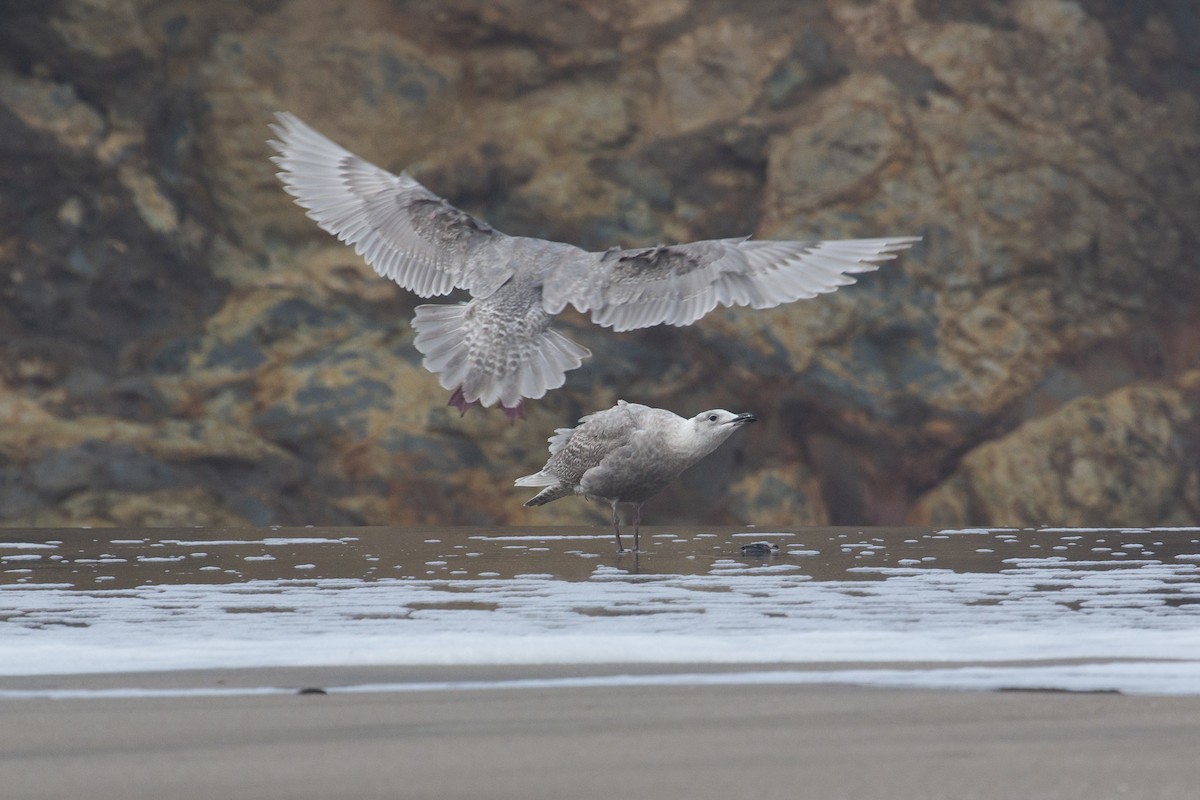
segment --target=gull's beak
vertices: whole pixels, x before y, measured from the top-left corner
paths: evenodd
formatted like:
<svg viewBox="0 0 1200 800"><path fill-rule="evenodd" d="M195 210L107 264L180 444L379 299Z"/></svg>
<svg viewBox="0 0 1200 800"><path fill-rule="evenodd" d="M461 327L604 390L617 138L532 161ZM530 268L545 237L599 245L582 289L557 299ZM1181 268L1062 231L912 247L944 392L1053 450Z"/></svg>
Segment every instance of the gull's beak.
<svg viewBox="0 0 1200 800"><path fill-rule="evenodd" d="M739 413L734 419L729 422L740 425L743 424L757 421L757 417L751 413Z"/></svg>

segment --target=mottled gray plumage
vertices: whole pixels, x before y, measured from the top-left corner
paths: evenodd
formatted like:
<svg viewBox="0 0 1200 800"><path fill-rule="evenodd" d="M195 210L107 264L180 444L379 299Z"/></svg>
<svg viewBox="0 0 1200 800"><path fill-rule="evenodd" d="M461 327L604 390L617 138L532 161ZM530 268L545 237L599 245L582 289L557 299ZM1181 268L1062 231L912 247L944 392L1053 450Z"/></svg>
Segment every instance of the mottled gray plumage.
<svg viewBox="0 0 1200 800"><path fill-rule="evenodd" d="M611 503L618 550L622 549L618 513L619 503L634 506L635 552L638 548L641 505L685 470L714 450L742 425L756 420L752 414L735 414L721 409L706 411L688 420L666 410L618 400L617 406L582 417L575 428L559 428L549 440L550 458L540 472L517 479L516 486L545 486L541 492L526 502L525 506L538 506L566 496L581 495Z"/></svg>
<svg viewBox="0 0 1200 800"><path fill-rule="evenodd" d="M454 392L450 402L464 411L470 404L501 405L511 414L519 414L523 398L538 398L565 382L565 372L578 367L591 352L549 327L555 316L571 305L598 324L621 331L662 324L689 325L719 305L765 308L835 290L856 280L847 273L869 272L918 240L914 237L832 241L754 241L738 238L591 253L568 244L502 234L433 194L405 172L395 175L370 164L322 136L289 113L280 113L271 128L278 138L271 141L284 187L321 227L351 246L380 274L423 297L442 296L459 287L473 298L466 304L418 306L413 322L416 346L424 355L424 367L440 375L440 385Z"/></svg>

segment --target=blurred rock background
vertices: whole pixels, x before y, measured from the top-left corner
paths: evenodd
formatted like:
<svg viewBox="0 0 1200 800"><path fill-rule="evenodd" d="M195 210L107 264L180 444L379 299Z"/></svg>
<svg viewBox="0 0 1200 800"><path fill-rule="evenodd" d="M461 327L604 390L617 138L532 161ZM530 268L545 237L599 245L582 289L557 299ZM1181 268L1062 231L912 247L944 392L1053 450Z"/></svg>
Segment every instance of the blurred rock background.
<svg viewBox="0 0 1200 800"><path fill-rule="evenodd" d="M755 411L761 419L646 508L651 523L1101 525L1196 524L1200 515L1200 7L1191 0L813 0L740 3L705 0L204 0L0 0L0 525L522 524L605 520L607 510L577 500L528 511L512 480L541 466L550 431L622 397L691 414L712 406ZM764 239L922 234L924 243L840 293L768 311L718 310L694 326L615 334L568 315L563 328L595 355L515 426L494 410L460 419L412 346L413 296L380 278L293 206L272 174L266 125L283 108L381 166L409 169L435 191L506 232L564 240L592 249L751 234Z"/></svg>

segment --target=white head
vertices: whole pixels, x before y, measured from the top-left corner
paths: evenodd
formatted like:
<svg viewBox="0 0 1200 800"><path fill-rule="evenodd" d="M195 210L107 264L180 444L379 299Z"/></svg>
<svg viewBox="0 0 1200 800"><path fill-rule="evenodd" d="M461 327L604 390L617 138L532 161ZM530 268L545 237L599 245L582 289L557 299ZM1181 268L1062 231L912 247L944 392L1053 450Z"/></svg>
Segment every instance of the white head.
<svg viewBox="0 0 1200 800"><path fill-rule="evenodd" d="M715 409L703 412L688 420L687 424L693 431L698 450L705 454L712 451L727 439L732 433L748 423L755 422L757 418L751 413L736 414L722 409Z"/></svg>

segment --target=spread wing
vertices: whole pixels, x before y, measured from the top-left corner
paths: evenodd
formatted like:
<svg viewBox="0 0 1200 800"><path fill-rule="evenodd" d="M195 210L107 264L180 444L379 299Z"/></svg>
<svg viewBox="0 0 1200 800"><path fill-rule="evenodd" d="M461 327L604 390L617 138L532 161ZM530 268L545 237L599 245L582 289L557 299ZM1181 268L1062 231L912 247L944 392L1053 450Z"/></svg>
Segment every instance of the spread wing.
<svg viewBox="0 0 1200 800"><path fill-rule="evenodd" d="M919 240L919 236L874 239L819 241L783 241L735 239L709 240L685 244L594 253L566 262L548 278L544 290L544 304L548 313L559 313L568 303L591 316L594 322L621 331L662 324L689 325L719 305L767 308L833 291L856 280L849 274L876 270L879 264Z"/></svg>
<svg viewBox="0 0 1200 800"><path fill-rule="evenodd" d="M271 129L278 138L269 142L278 154L271 159L282 170L278 175L285 188L323 229L350 245L380 274L423 297L444 295L459 287L476 296L489 296L513 274L507 256L513 240L438 197L406 173L396 175L370 164L321 135L290 113L279 113Z"/></svg>

